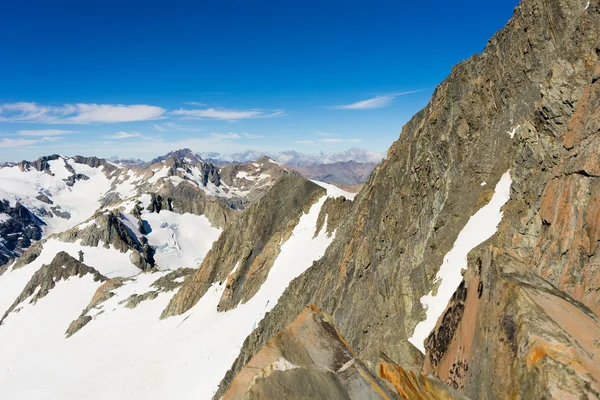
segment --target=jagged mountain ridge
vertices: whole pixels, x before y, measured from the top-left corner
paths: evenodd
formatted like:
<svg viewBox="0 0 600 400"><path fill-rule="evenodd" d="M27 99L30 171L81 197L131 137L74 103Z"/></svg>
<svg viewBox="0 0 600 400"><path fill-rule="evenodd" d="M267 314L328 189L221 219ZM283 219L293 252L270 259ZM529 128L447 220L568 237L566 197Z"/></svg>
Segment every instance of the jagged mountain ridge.
<svg viewBox="0 0 600 400"><path fill-rule="evenodd" d="M20 255L31 244L31 240L40 240L40 236L67 230L91 217L98 209L114 207L146 194L152 195L150 207L154 210L166 210L206 216L216 226L222 228L232 219L235 212L260 199L280 176L289 173L286 169L266 158L253 163L220 168L202 160L186 148L168 154L144 166L124 167L99 158L77 156L70 158L57 155L45 156L33 161L24 161L5 166L0 168L0 198L2 202L0 225L2 244L0 251L0 265Z"/></svg>
<svg viewBox="0 0 600 400"><path fill-rule="evenodd" d="M600 6L575 0L524 0L507 26L490 40L484 53L458 65L434 93L431 103L411 120L357 197L324 184L319 188L292 174L281 177L268 193L226 225L197 269L143 272L131 262L132 244L121 238L122 228L94 230L104 219L99 215L84 223L83 233L62 232L76 244L54 236L34 247L0 274L0 306L8 309L34 275L45 277L46 295L34 302L35 292L0 325L0 347L0 394L55 398L82 397L94 386L97 396L124 398L172 397L183 398L211 397L226 369L235 361L213 397L232 395L300 398L310 381L313 393L332 393L341 398L356 396L420 398L600 398L599 377L597 231L598 130ZM150 218L174 218L172 209L196 208L186 195L177 204L158 193L117 205L115 226L126 226L129 235L149 237L161 227ZM89 273L50 284L54 274L35 274L46 266L54 272L56 253L80 250L84 241L99 245L85 247L85 263L109 280L99 286ZM331 315L308 313L318 326L297 324L306 317L305 305L313 303ZM416 336L417 328L433 318L436 326ZM264 221L279 204L272 226ZM316 338L318 357L307 357ZM340 359L324 357L329 350L340 354ZM35 335L36 326L44 326L45 336ZM264 235L249 235L249 225ZM127 259L117 247L131 252ZM58 358L63 369L52 368ZM145 211L136 211L139 200Z"/></svg>
<svg viewBox="0 0 600 400"><path fill-rule="evenodd" d="M215 398L223 394L235 376L267 340L290 323L306 304L313 303L333 317L341 333L367 365L375 365L380 350L397 362L421 369L422 357L409 341L417 325L427 317L420 301L441 283L435 276L470 216L489 200L500 177L509 171L512 183L499 232L477 249L493 244L514 251L525 260L528 269L562 289L561 296L584 303L582 312L589 317L570 321L550 315L546 321L579 325L593 333L597 317L584 310L596 307L597 267L587 256L594 253L594 228L586 228L583 238L573 226L596 226L593 197L595 162L595 102L583 101L598 81L600 19L597 3L572 0L523 0L508 25L490 40L484 52L456 66L435 92L429 105L404 126L400 137L366 183L324 257L291 284L275 308L248 339ZM503 304L510 296L485 308L451 309L439 316L438 327L426 344L426 358L443 380L471 398L504 398L508 393L515 398L561 398L560 383L567 379L574 393L597 398L597 361L581 358L562 358L565 353L585 350L595 355L598 345L572 336L556 350L552 330L542 329L543 325L523 324ZM469 286L467 293L492 293L503 267L497 267L501 271ZM504 322L504 334L489 336L485 320ZM570 243L578 244L588 255L564 259ZM479 261L470 257L462 266L477 271ZM465 333L477 318L480 334ZM578 212L570 211L579 195ZM493 351L494 359L479 356ZM571 361L582 369L567 367ZM498 346L499 342L512 343L508 347ZM526 295L513 300L525 302ZM505 352L517 348L512 356ZM561 174L560 164L568 171Z"/></svg>
<svg viewBox="0 0 600 400"><path fill-rule="evenodd" d="M0 273L0 308L7 311L0 327L0 341L15 343L12 347L0 347L1 359L11 364L0 385L2 397L15 395L35 398L40 391L50 398L84 397L96 379L121 383L114 385L101 385L97 391L108 397L165 396L178 386L180 398L206 396L215 391L219 381L235 357L235 351L269 308L274 305L287 283L320 257L334 236L339 217L327 201L329 196L352 195L325 183L324 188L293 173L282 174L266 194L244 210L239 210L221 229L216 227L202 211L205 204L173 190L171 182L163 182L157 191L114 201L96 211L92 217L64 231L51 234L33 245L15 262L7 264ZM206 294L192 312L161 321L160 317L179 287L194 282L197 266L212 262L209 249L215 243L213 253L219 254L222 250L217 240L222 233L225 242L251 225L265 218L263 228L270 228L269 219L276 217L278 238L266 231L262 238L250 236L226 248L232 253L224 259L245 258L247 248L265 249L254 258L270 264L270 269L257 262L258 271L242 267L239 272L225 271L225 277L246 277L247 283L238 285L245 299L242 304L230 303L226 312L218 312L219 304L232 298L222 277L207 281ZM282 167L267 158L246 166L237 165L223 179L241 182L266 180L261 164L282 172ZM153 365L164 365L169 371L176 371L182 363L196 366L156 381L150 378L155 372ZM32 369L28 356L35 354L46 378L33 382L27 378ZM133 374L125 373L131 360L142 367ZM67 368L57 370L51 367L58 356ZM199 369L205 372L200 384L192 377ZM34 326L44 326L45 335L36 336ZM94 274L78 273L86 268L93 270ZM91 348L94 355L81 359ZM37 287L43 289L45 296L39 297ZM94 342L106 345L101 352ZM197 345L220 342L221 346ZM55 386L56 381L73 383ZM162 197L165 189L172 197ZM114 368L102 368L108 362ZM140 358L156 358L149 362ZM115 331L120 332L116 342Z"/></svg>

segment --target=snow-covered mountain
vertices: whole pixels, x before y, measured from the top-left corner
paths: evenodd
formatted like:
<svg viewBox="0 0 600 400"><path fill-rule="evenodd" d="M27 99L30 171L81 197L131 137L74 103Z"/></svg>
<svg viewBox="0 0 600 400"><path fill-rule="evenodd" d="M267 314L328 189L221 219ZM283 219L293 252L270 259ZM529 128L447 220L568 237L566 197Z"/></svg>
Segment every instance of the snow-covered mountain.
<svg viewBox="0 0 600 400"><path fill-rule="evenodd" d="M8 261L0 270L0 399L428 399L600 399L600 108L600 4L578 0L523 0L507 26L490 39L484 52L459 64L434 92L430 104L412 118L356 196L333 185L308 180L267 158L240 165L217 166L183 150L133 168L95 158L51 156L0 168L2 252Z"/></svg>
<svg viewBox="0 0 600 400"><path fill-rule="evenodd" d="M236 350L293 279L321 256L335 235L322 209L329 197L343 195L350 199L354 196L328 184L314 184L266 157L250 163L217 167L182 149L143 165L129 167L97 158L49 156L0 168L2 253L4 264L0 269L0 342L13 344L0 347L0 398L160 398L173 394L173 387L178 387L176 398L203 398L216 391L219 382L237 355ZM176 291L205 284L206 296L188 309L174 307ZM229 304L226 312L219 312L219 304L238 296L232 285L236 281L246 281L243 304ZM205 264L216 270L215 275L197 277L198 267ZM198 372L205 377L200 381L193 378ZM88 388L96 388L92 397Z"/></svg>
<svg viewBox="0 0 600 400"><path fill-rule="evenodd" d="M41 208L57 204L72 216L55 224L55 214L43 216L49 223L43 238L27 250L24 255L0 269L0 308L5 312L0 322L0 343L12 343L0 348L0 398L47 399L84 398L209 398L230 366L247 336L274 305L289 283L321 256L334 237L334 227L327 222L326 205L328 198L343 195L350 199L354 196L330 185L313 183L293 174L286 174L282 168L268 159L218 172L197 162L190 167L177 157L155 163L144 173L94 161L95 166L80 163L77 158L52 157L41 171L29 165L11 167L3 176L24 176L28 179L10 199L14 202L22 201L42 216ZM232 192L241 197L247 184L272 181L278 173L277 183L252 187L273 186L261 198L220 225L210 221L206 214L185 212L175 205L182 204L191 209L193 200L177 198L164 204L156 193L163 188L190 183L217 202L230 200ZM185 292L203 285L205 294L197 303L173 313L173 304L186 304ZM232 287L241 280L246 282L242 303L235 302L219 312L219 305L238 293ZM73 194L80 185L89 191L97 210ZM30 186L41 191L57 203L37 203ZM71 169L89 179L78 178L70 187ZM197 272L210 267L216 271L208 276ZM174 294L181 288L186 290L175 299ZM204 207L204 198L200 198L199 209Z"/></svg>
<svg viewBox="0 0 600 400"><path fill-rule="evenodd" d="M40 240L42 231L46 236L68 230L88 220L99 210L123 209L141 201L143 209L162 210L203 215L215 226L223 228L238 210L243 209L263 196L280 176L289 173L286 169L266 158L247 164L234 165L220 168L202 160L186 149L170 153L146 165L132 167L114 163L95 157L65 157L57 155L45 156L31 162L25 161L0 167L0 259L1 265L21 254L30 244L31 240Z"/></svg>

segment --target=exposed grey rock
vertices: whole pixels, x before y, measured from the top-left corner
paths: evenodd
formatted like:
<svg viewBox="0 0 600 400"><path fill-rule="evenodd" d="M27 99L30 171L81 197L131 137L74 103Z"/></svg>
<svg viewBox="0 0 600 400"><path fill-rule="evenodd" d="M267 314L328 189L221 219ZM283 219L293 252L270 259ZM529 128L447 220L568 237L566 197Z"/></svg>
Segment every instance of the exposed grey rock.
<svg viewBox="0 0 600 400"><path fill-rule="evenodd" d="M37 259L41 253L43 248L43 244L46 240L41 240L28 248L17 260L13 268L17 269L29 264Z"/></svg>
<svg viewBox="0 0 600 400"><path fill-rule="evenodd" d="M51 207L52 212L57 216L64 219L69 219L71 218L71 214L67 211L65 211L61 210L60 206L53 206L55 207Z"/></svg>
<svg viewBox="0 0 600 400"><path fill-rule="evenodd" d="M414 350L406 341L425 314L419 299L430 291L437 271L468 219L489 197L486 187L494 187L503 173L510 169L513 182L510 201L505 208L497 245L514 249L523 259L547 261L544 266L530 266L592 306L598 297L591 287L598 284L597 261L588 262L586 237L597 243L595 227L561 237L559 227L580 226L576 216L584 218L597 208L588 196L595 193L597 153L585 149L595 132L597 101L579 116L587 133L575 141L566 134L582 96L597 74L595 70L600 62L600 5L576 0L528 0L521 3L508 25L490 40L484 52L456 66L448 78L435 90L430 103L404 126L400 138L389 150L387 158L374 171L358 196L325 256L291 284L271 311L248 338L223 387L272 336L289 324L306 303L312 303L332 315L345 338L367 365L376 365L379 350L402 363ZM545 382L535 374L545 374L551 382L559 382L561 364L549 359L542 369L528 369L521 358L494 368L511 379L524 382ZM482 381L484 391L476 392L478 374L469 372L461 381L467 396L483 393L491 380ZM474 345L481 361L486 363L485 350L498 337L481 335ZM575 171L580 183L557 182L552 192L547 187L555 172L566 179L569 170ZM569 150L577 148L585 167L571 168L566 162ZM530 392L516 392L514 398L541 398L546 396L543 383ZM564 201L557 207L551 200L562 191ZM488 391L485 395L495 399L508 393ZM548 197L546 210L540 208L545 188ZM577 255L567 259L559 257L566 252ZM574 200L579 212L570 212ZM560 172L560 162L564 162L565 173ZM586 351L596 351L589 342ZM481 366L482 373L493 368ZM505 304L495 306L501 311Z"/></svg>
<svg viewBox="0 0 600 400"><path fill-rule="evenodd" d="M19 168L23 171L27 171L33 168L39 171L45 172L49 174L53 174L50 170L50 166L48 162L56 160L61 158L61 156L57 154L53 154L55 155L43 156L34 161L29 162L24 160L19 163Z"/></svg>
<svg viewBox="0 0 600 400"><path fill-rule="evenodd" d="M133 294L126 299L119 303L123 303L126 308L134 309L142 302L148 300L153 300L159 295L158 291L151 291L141 294Z"/></svg>
<svg viewBox="0 0 600 400"><path fill-rule="evenodd" d="M213 226L222 228L229 224L234 217L236 213L225 201L221 201L213 197L206 194L203 190L192 184L184 181L175 186L169 182L165 182L156 193L151 193L151 203L148 208L150 212L159 212L164 209L182 214L187 213L206 216Z"/></svg>
<svg viewBox="0 0 600 400"><path fill-rule="evenodd" d="M42 193L40 193L37 197L36 195L36 199L48 204L52 205L53 203L53 201L46 195Z"/></svg>
<svg viewBox="0 0 600 400"><path fill-rule="evenodd" d="M352 206L352 202L341 195L339 198L328 198L323 205L318 216L317 225L315 233L315 238L321 230L325 226L326 231L330 236L337 230L340 225L346 218Z"/></svg>
<svg viewBox="0 0 600 400"><path fill-rule="evenodd" d="M103 284L99 286L87 307L83 310L81 314L76 320L72 321L65 333L67 339L76 333L85 326L92 320L92 317L87 314L91 309L106 301L115 295L114 291L123 285L127 278L118 277L106 280Z"/></svg>
<svg viewBox="0 0 600 400"><path fill-rule="evenodd" d="M301 177L289 175L284 175L265 196L246 210L226 228L207 255L193 278L187 281L172 300L164 311L162 317L180 314L192 307L204 294L213 282L225 282L226 288L219 305L221 311L233 308L240 302L245 302L254 295L266 278L280 250L280 244L288 238L301 215L308 210L313 203L326 193L323 188ZM229 275L237 264L239 264L235 274Z"/></svg>
<svg viewBox="0 0 600 400"><path fill-rule="evenodd" d="M151 165L165 161L169 159L177 159L186 161L189 164L194 165L202 162L202 159L195 153L191 150L186 148L187 149L181 149L174 151L172 151L163 156L158 157L150 161L148 164Z"/></svg>
<svg viewBox="0 0 600 400"><path fill-rule="evenodd" d="M81 180L89 180L89 177L83 174L74 174L70 176L68 177L70 178L65 179L66 185L71 187L74 186L75 182Z"/></svg>
<svg viewBox="0 0 600 400"><path fill-rule="evenodd" d="M11 259L17 258L35 241L40 240L42 236L42 227L46 224L32 213L24 206L20 202L16 202L15 206L11 207L9 202L5 200L0 200L0 214L5 214L11 217L7 220L0 223L0 265L7 263Z"/></svg>
<svg viewBox="0 0 600 400"><path fill-rule="evenodd" d="M16 309L18 305L30 297L32 297L30 302L34 303L44 297L56 286L57 282L76 276L81 277L87 274L92 274L95 281L105 282L107 279L96 270L78 261L65 252L58 252L50 264L44 265L37 271L34 274L21 293L6 312L0 321L0 325L12 311Z"/></svg>
<svg viewBox="0 0 600 400"><path fill-rule="evenodd" d="M93 168L97 168L102 167L104 174L109 175L113 173L119 169L108 162L104 159L95 157L74 156L73 159L76 163L87 165Z"/></svg>
<svg viewBox="0 0 600 400"><path fill-rule="evenodd" d="M242 202L232 204L232 206L239 209L243 209L252 203L256 202L266 194L280 177L288 174L299 175L297 172L289 170L265 156L255 161L244 164L230 164L222 166L220 170L221 180L228 186L242 190L246 193Z"/></svg>
<svg viewBox="0 0 600 400"><path fill-rule="evenodd" d="M88 246L97 247L102 243L104 247L109 248L111 245L115 249L123 253L131 250L130 258L131 262L142 270L147 270L154 267L154 251L147 241L145 237L138 238L135 233L130 231L122 222L120 212L116 210L96 213L93 218L95 223L88 226L83 229L76 227L58 235L61 241L74 242L81 239L81 246Z"/></svg>

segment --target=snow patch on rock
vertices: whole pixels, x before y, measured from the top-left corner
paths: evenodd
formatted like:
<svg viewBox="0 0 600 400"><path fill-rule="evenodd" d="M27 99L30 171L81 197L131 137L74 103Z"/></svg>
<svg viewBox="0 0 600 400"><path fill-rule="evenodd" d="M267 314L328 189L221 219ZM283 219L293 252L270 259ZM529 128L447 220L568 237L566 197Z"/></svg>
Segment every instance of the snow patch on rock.
<svg viewBox="0 0 600 400"><path fill-rule="evenodd" d="M502 218L502 206L510 199L510 187L512 182L509 170L501 178L495 188L495 192L489 203L483 207L472 216L459 234L451 250L445 255L443 263L437 274L433 284L439 283L436 295L432 291L421 298L421 303L426 309L427 318L416 326L412 335L408 340L424 353L424 342L435 327L438 320L445 310L452 296L462 281L462 271L467 268L467 255L474 248L494 235Z"/></svg>

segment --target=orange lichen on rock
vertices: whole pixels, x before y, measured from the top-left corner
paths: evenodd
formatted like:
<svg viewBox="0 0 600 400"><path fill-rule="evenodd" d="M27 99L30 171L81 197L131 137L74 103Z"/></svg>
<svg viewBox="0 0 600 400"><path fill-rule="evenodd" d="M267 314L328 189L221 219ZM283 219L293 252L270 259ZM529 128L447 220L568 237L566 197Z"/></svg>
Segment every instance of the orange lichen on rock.
<svg viewBox="0 0 600 400"><path fill-rule="evenodd" d="M271 338L237 375L222 399L249 399L346 398L394 399L398 397L372 374L355 355L341 336L328 315L321 313L315 305L306 306L289 326Z"/></svg>
<svg viewBox="0 0 600 400"><path fill-rule="evenodd" d="M427 376L406 370L391 361L384 355L382 355L377 367L378 376L389 382L395 389L400 396L405 399L416 400L454 400L462 397L452 391L435 378Z"/></svg>

